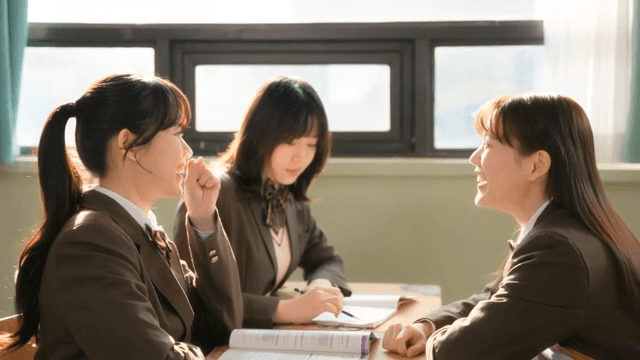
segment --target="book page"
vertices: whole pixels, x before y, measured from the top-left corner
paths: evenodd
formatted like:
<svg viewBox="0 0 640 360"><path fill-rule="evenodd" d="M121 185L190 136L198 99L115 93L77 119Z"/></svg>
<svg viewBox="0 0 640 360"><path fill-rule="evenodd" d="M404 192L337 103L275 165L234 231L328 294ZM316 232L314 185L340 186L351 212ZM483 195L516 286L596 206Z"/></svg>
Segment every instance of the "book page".
<svg viewBox="0 0 640 360"><path fill-rule="evenodd" d="M366 349L368 351L371 334L371 332L361 331L350 332L340 331L304 330L273 330L251 329L235 329L231 335L229 345L230 349L253 349L264 350L293 351L306 353L327 352L360 354Z"/></svg>
<svg viewBox="0 0 640 360"><path fill-rule="evenodd" d="M343 359L348 360L363 359L367 358L358 354L320 354L298 353L263 351L259 352L255 350L230 349L224 352L224 354L218 360L280 360L284 359L289 360L324 360Z"/></svg>
<svg viewBox="0 0 640 360"><path fill-rule="evenodd" d="M325 312L319 315L312 320L315 323L319 325L337 325L367 328L373 328L387 320L394 315L397 311L395 306L389 307L379 307L357 306L345 305L342 309L357 317L355 318L342 313L337 318L333 313Z"/></svg>
<svg viewBox="0 0 640 360"><path fill-rule="evenodd" d="M400 305L408 302L412 302L417 301L415 297L408 295L386 295L364 294L353 294L350 296L344 298L344 305L364 306L371 307L392 307L396 308Z"/></svg>
<svg viewBox="0 0 640 360"><path fill-rule="evenodd" d="M344 305L362 306L371 307L380 307L395 308L400 301L401 295L385 295L363 294L353 294L348 297L344 297Z"/></svg>

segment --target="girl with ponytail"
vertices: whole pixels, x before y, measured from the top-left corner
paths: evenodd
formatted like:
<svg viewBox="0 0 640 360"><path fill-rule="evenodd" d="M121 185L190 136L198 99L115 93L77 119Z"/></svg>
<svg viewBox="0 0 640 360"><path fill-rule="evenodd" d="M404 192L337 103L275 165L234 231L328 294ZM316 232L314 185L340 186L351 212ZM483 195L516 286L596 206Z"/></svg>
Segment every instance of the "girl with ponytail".
<svg viewBox="0 0 640 360"><path fill-rule="evenodd" d="M227 238L217 218L212 219L220 183L205 167L203 159L187 160L193 153L181 137L190 120L190 106L184 94L171 82L157 77L147 80L131 75L113 75L96 81L77 102L60 106L51 113L43 129L38 150L38 166L45 221L26 246L19 260L16 282L15 304L17 312L22 314L19 327L3 350L9 351L23 346L34 337L37 344L36 359L204 359L200 346L206 351L227 341L231 330L242 323L242 302L236 264ZM215 261L196 261L193 272L181 262L176 248L159 227L151 210L154 200L182 195L181 182L186 171L184 196L189 215L185 225L188 230L190 251L199 254L215 254ZM84 189L78 170L70 159L64 140L65 127L71 116L76 118L75 140L79 157L86 169L98 179L98 186L90 190Z"/></svg>
<svg viewBox="0 0 640 360"><path fill-rule="evenodd" d="M528 94L497 97L481 107L474 122L484 143L469 157L477 175L476 205L510 213L520 226L517 239L508 241L511 251L496 279L481 293L443 307L426 315L411 325L391 325L384 334L383 348L413 357L426 349L427 359L530 359L551 347L575 359L640 359L640 244L608 200L597 170L592 130L585 112L575 101L565 96Z"/></svg>

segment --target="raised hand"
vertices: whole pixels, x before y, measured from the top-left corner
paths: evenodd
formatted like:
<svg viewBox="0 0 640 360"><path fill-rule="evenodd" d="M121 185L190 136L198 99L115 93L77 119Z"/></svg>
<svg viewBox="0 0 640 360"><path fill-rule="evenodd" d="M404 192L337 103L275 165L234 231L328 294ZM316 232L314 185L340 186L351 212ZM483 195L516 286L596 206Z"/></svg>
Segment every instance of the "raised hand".
<svg viewBox="0 0 640 360"><path fill-rule="evenodd" d="M187 166L185 184L184 199L189 218L194 226L199 230L204 231L214 231L213 216L220 188L220 181L206 166L203 158L199 157L197 160L192 159L188 161Z"/></svg>

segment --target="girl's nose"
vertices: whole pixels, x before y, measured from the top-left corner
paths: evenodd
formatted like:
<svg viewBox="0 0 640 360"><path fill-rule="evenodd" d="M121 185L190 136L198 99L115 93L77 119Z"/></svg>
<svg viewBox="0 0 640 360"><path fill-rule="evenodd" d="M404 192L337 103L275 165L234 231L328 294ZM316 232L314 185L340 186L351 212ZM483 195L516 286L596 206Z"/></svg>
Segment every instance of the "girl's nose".
<svg viewBox="0 0 640 360"><path fill-rule="evenodd" d="M186 158L188 158L192 157L193 153L192 149L190 147L183 138L182 140L181 138L183 149L183 153L184 153Z"/></svg>
<svg viewBox="0 0 640 360"><path fill-rule="evenodd" d="M303 158L304 156L304 150L303 146L298 145L294 147L294 150L292 156L294 160L299 160Z"/></svg>
<svg viewBox="0 0 640 360"><path fill-rule="evenodd" d="M479 162L478 160L480 155L480 151L482 147L483 146L480 146L472 153L469 159L470 163L473 165L478 166Z"/></svg>

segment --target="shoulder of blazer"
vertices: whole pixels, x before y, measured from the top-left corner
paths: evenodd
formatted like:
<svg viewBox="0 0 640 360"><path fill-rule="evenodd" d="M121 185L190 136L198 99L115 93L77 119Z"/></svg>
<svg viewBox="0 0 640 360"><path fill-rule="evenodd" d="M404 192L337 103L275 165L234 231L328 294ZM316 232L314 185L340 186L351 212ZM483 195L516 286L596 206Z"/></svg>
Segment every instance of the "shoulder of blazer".
<svg viewBox="0 0 640 360"><path fill-rule="evenodd" d="M533 240L537 237L547 235L551 235L560 241L565 241L571 244L587 264L602 263L607 263L613 261L613 255L612 251L606 242L595 234L581 221L572 215L568 210L560 208L554 205L554 206L545 210L527 236L523 239L522 243Z"/></svg>
<svg viewBox="0 0 640 360"><path fill-rule="evenodd" d="M144 230L131 215L114 200L108 196L93 190L84 193L82 197L80 209L65 225L59 236L65 232L72 231L90 232L90 231L113 232L115 236L131 243L137 249L142 242L147 240L147 235ZM93 239L87 239L88 242Z"/></svg>
<svg viewBox="0 0 640 360"><path fill-rule="evenodd" d="M577 234L579 234L581 238L587 237L602 242L582 221L575 217L566 209L561 208L551 203L543 212L536 222L529 234L525 238L542 233L551 233L562 238L566 239L571 242L575 242Z"/></svg>
<svg viewBox="0 0 640 360"><path fill-rule="evenodd" d="M223 208L234 206L238 205L238 202L257 201L257 198L251 194L243 191L237 183L237 181L227 172L220 175L221 186L220 193L218 199L218 204Z"/></svg>
<svg viewBox="0 0 640 360"><path fill-rule="evenodd" d="M57 250L61 249L65 246L71 246L76 247L78 251L82 251L80 246L88 246L100 248L104 251L114 251L128 256L133 263L138 263L138 246L132 239L131 235L126 233L126 231L115 222L109 215L99 211L88 209L83 209L70 218L58 235L50 250L50 254L55 254ZM109 238L105 242L105 236Z"/></svg>

